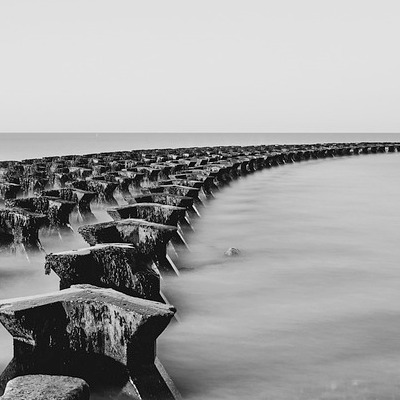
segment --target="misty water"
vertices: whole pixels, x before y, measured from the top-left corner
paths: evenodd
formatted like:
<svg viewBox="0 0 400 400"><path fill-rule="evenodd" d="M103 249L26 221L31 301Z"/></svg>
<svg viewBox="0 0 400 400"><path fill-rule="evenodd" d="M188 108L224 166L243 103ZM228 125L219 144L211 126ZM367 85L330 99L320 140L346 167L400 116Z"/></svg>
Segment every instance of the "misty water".
<svg viewBox="0 0 400 400"><path fill-rule="evenodd" d="M260 171L239 179L224 187L200 210L202 217L194 221L196 232L187 238L192 251L180 260L182 267L180 277L169 277L162 281L163 293L177 307L181 323L172 323L158 340L158 356L186 400L227 399L400 399L400 248L399 243L400 211L398 205L400 194L400 154L395 153L308 161ZM58 290L58 280L55 274L44 276L44 256L39 256L28 263L25 258L3 257L0 263L0 298L7 298ZM41 238L46 251L66 250L86 246L85 242L77 235L62 242L55 239ZM2 371L12 357L11 336L0 326L0 367ZM230 246L241 249L241 256L236 258L225 257L224 253ZM93 210L103 221L108 218L102 210Z"/></svg>

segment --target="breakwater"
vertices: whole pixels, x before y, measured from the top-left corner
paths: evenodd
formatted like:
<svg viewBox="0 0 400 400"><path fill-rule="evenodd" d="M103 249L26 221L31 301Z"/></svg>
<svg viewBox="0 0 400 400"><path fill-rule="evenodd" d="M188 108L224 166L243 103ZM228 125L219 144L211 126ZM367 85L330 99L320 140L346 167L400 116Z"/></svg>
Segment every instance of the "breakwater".
<svg viewBox="0 0 400 400"><path fill-rule="evenodd" d="M139 236L142 234L139 232L147 231L151 238L155 238L155 232L158 232L156 229L162 228L153 225L145 229L145 227L142 223L138 224L133 223L129 222L123 226L116 227L118 224L111 223L106 226L100 226L101 229L95 229L95 232L90 232L90 240L94 240L98 243L106 243L107 238L109 237L114 241L118 238L118 241L123 241L127 238L131 237L131 238L135 237L137 241L132 244L138 244L138 247L142 246L143 241L148 236ZM152 257L154 262L155 266L163 265L163 269L165 269L165 273L168 273L168 267L170 272L174 272L173 271L172 267L167 264L165 260L164 253L164 245L161 240L161 244L155 253L153 255L153 250L149 250L148 255L146 252L145 248L141 248L141 252ZM237 172L240 168L240 175L251 173L249 172L252 171L270 166L270 164L266 165L260 165L260 168L254 166L254 162L249 162L256 157L250 154L243 154L238 157L244 157L243 162L250 167L242 169L243 167L241 164L237 166ZM213 179L213 184L215 184L215 187L211 187L211 192L217 190L217 188L232 179L232 178L236 172L234 169L234 171L227 173L224 176L221 172L219 179ZM198 197L199 201L197 200L193 202L193 210L190 210L193 219L197 215L196 211L201 214L201 201L204 201L205 195L204 190L198 191L193 192L198 193ZM219 165L212 172L220 172L217 168L221 165L229 167L231 160L224 158L223 154L220 161L216 160L211 163ZM148 181L141 184L141 188L153 188L151 182L154 182L154 187L161 186L167 186L164 181L158 186L159 181L152 181L149 179ZM155 249L158 245L153 241L149 243L151 249ZM280 161L278 158L278 162L273 165L280 165L286 163L286 161L281 159ZM299 156L299 160L307 159L307 156L303 157ZM385 146L385 150L389 150L389 146ZM157 221L152 224L159 224L160 220ZM87 250L83 250L82 253L87 253ZM162 236L163 232L159 232L161 238ZM94 253L99 250L95 250L91 253ZM89 258L94 258L92 254ZM132 187L129 191L133 192ZM145 218L144 214L140 217ZM369 152L373 152L373 150L368 150ZM208 166L206 163L202 165ZM190 220L190 217L185 216ZM197 162L199 165L200 163L198 160ZM301 150L302 153L305 150ZM217 150L215 154L218 154ZM254 167L251 167L252 163ZM150 189L148 193L151 193ZM179 231L180 229L183 227L179 227ZM88 254L82 254L86 256ZM191 159L193 162L193 157ZM141 238L144 238L142 241Z"/></svg>

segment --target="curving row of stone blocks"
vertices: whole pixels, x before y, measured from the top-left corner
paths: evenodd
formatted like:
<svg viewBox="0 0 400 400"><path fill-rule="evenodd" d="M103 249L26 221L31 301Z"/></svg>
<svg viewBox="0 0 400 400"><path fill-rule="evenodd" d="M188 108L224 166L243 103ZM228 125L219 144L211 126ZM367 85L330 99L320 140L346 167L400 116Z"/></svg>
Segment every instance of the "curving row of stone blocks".
<svg viewBox="0 0 400 400"><path fill-rule="evenodd" d="M38 229L47 228L50 235L68 230L71 212L77 212L85 222L93 221L90 202L104 204L113 221L83 225L77 230L91 247L71 251L46 254L45 273L53 271L60 277L60 292L0 301L0 321L14 338L14 357L0 378L0 387L4 389L9 382L4 398L13 390L16 376L20 386L38 379L37 388L45 381L44 393L49 387L46 375L64 376L78 377L93 385L108 383L120 387L116 398L149 399L178 399L180 395L156 357L156 340L177 311L165 301L160 291L160 274L179 273L168 252L170 245L176 250L186 246L185 233L193 229L191 221L199 215L204 201L222 186L241 176L266 168L313 159L400 151L400 143L331 144L263 146L169 149L95 154L82 156L47 157L42 159L0 163L3 180L0 190L6 208L0 211L0 241L2 245L31 251L40 248ZM79 380L80 393L77 398L88 398L88 388ZM117 190L124 204L119 205L114 195ZM10 398L33 398L21 394ZM27 197L17 198L20 189ZM66 389L64 399L70 398Z"/></svg>

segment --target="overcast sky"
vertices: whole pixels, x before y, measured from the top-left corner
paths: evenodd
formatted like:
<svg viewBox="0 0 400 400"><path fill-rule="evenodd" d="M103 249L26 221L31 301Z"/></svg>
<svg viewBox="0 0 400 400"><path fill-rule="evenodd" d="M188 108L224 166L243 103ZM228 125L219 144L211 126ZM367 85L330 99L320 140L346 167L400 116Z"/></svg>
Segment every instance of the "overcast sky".
<svg viewBox="0 0 400 400"><path fill-rule="evenodd" d="M112 132L212 132L400 132L400 2L396 0L245 0L205 0L199 1L153 0L0 0L0 132L52 132Z"/></svg>

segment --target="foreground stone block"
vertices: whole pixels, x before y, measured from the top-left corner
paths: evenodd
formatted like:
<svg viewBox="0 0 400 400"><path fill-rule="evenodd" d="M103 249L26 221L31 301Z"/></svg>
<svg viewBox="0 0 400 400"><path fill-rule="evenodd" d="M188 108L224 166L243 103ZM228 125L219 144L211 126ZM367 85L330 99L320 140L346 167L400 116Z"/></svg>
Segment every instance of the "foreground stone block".
<svg viewBox="0 0 400 400"><path fill-rule="evenodd" d="M0 377L0 385L3 389L7 382L17 376L28 374L43 374L76 376L95 386L99 384L111 384L123 387L130 385L137 396L130 398L174 399L175 397L155 364L155 340L164 330L175 313L174 307L156 302L132 297L111 289L104 289L89 285L78 285L58 292L35 296L0 301L0 321L14 339L14 358Z"/></svg>
<svg viewBox="0 0 400 400"><path fill-rule="evenodd" d="M138 219L126 219L119 221L115 221L81 226L78 231L87 243L93 246L100 243L130 243L134 245L138 252L152 256L158 268L165 272L176 272L174 267L168 259L166 252L166 247L168 243L176 233L177 228L173 226L153 223Z"/></svg>
<svg viewBox="0 0 400 400"><path fill-rule="evenodd" d="M56 253L46 254L45 270L48 275L52 269L60 278L60 289L65 289L77 284L92 284L101 287L111 288L129 295L146 299L163 302L160 292L160 278L156 271L151 267L152 263L151 257L145 254L139 253L136 248L132 245L120 243L114 244L100 244L92 247L69 251Z"/></svg>
<svg viewBox="0 0 400 400"><path fill-rule="evenodd" d="M4 394L1 398L3 400L88 400L90 396L89 387L85 381L79 378L65 376L43 375L40 374L36 375L26 375L14 378L8 382Z"/></svg>

